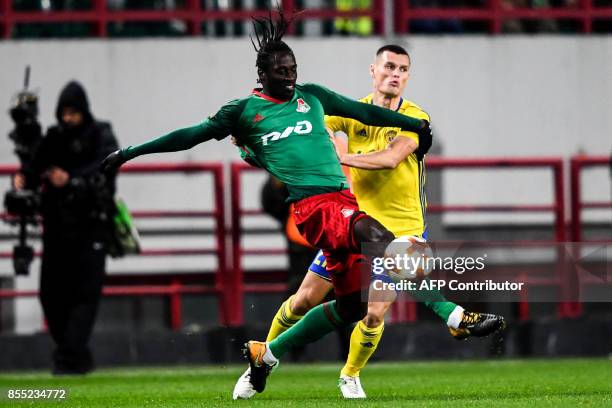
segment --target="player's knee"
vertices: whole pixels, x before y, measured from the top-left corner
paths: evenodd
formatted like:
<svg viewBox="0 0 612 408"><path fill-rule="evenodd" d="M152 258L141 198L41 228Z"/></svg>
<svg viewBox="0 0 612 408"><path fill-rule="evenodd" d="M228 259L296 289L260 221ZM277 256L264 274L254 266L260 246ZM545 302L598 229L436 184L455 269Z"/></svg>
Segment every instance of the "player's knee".
<svg viewBox="0 0 612 408"><path fill-rule="evenodd" d="M373 311L369 309L367 314L363 320L364 324L369 328L374 328L378 327L384 323L384 313L382 313L382 314L377 311Z"/></svg>
<svg viewBox="0 0 612 408"><path fill-rule="evenodd" d="M354 318L350 321L352 322L356 322L362 320L367 314L367 302L364 302L360 303L359 307L354 309L354 315L350 317Z"/></svg>
<svg viewBox="0 0 612 408"><path fill-rule="evenodd" d="M347 302L341 302L337 303L337 312L342 321L347 324L356 322L362 320L367 314L367 302L363 302L359 301L361 302L350 304Z"/></svg>
<svg viewBox="0 0 612 408"><path fill-rule="evenodd" d="M392 242L396 237L379 222L375 219L371 217L363 217L355 222L354 229L355 236L360 243L366 242L370 243L387 244Z"/></svg>
<svg viewBox="0 0 612 408"><path fill-rule="evenodd" d="M352 323L359 321L363 319L367 313L366 308L362 307L352 308L347 310L346 308L341 308L338 310L338 314L342 321L347 324Z"/></svg>
<svg viewBox="0 0 612 408"><path fill-rule="evenodd" d="M292 313L299 316L303 316L304 315L315 306L319 303L314 298L314 291L307 288L302 290L302 288L293 296L290 307Z"/></svg>
<svg viewBox="0 0 612 408"><path fill-rule="evenodd" d="M380 240L379 242L381 243L388 244L392 242L395 238L394 234L387 230L383 235Z"/></svg>

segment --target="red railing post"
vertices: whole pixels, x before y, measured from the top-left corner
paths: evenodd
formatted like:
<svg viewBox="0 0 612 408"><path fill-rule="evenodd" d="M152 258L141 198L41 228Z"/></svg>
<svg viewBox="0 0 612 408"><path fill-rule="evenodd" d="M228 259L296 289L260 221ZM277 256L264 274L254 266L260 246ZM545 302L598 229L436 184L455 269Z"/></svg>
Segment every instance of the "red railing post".
<svg viewBox="0 0 612 408"><path fill-rule="evenodd" d="M570 267L567 257L566 249L572 250L572 248L566 248L566 229L564 205L565 201L563 169L563 162L559 162L554 166L555 188L555 200L557 206L555 212L556 235L558 263L560 286L561 301L557 305L559 318L573 318L579 316L582 312L582 304L578 301L580 290L580 284L574 268Z"/></svg>
<svg viewBox="0 0 612 408"><path fill-rule="evenodd" d="M187 23L188 29L188 33L193 36L201 35L201 26L202 22L200 14L201 14L201 4L200 0L187 0L186 6L188 11L190 12L190 17Z"/></svg>
<svg viewBox="0 0 612 408"><path fill-rule="evenodd" d="M374 33L380 35L384 35L385 33L386 16L385 1L383 0L373 0L370 10L370 17L374 25Z"/></svg>
<svg viewBox="0 0 612 408"><path fill-rule="evenodd" d="M11 37L13 23L11 13L12 15L12 0L0 0L0 37L7 39Z"/></svg>
<svg viewBox="0 0 612 408"><path fill-rule="evenodd" d="M583 16L581 20L581 31L586 34L592 33L593 13L593 7L592 0L580 0L579 4L580 8L583 12Z"/></svg>
<svg viewBox="0 0 612 408"><path fill-rule="evenodd" d="M215 276L215 287L218 292L219 306L219 320L221 324L226 325L230 324L230 316L228 313L228 306L232 302L226 289L231 286L228 283L229 275L228 277L226 242L227 242L225 220L225 187L223 172L223 166L220 164L213 169L215 201L215 213L214 217L216 222L215 236L217 244L217 272Z"/></svg>
<svg viewBox="0 0 612 408"><path fill-rule="evenodd" d="M487 6L490 11L489 20L489 32L492 34L500 34L502 30L502 14L503 12L501 4L501 0L490 0L487 2Z"/></svg>
<svg viewBox="0 0 612 408"><path fill-rule="evenodd" d="M561 158L553 166L554 187L555 203L555 239L558 243L562 243L566 241L566 231L565 208L565 191L564 164Z"/></svg>
<svg viewBox="0 0 612 408"><path fill-rule="evenodd" d="M176 331L180 329L182 325L182 314L181 289L181 282L177 279L173 279L170 285L170 292L169 296L170 302L170 324L172 329Z"/></svg>
<svg viewBox="0 0 612 408"><path fill-rule="evenodd" d="M405 314L406 312L405 321L411 323L412 323L416 322L417 318L417 306L415 301L413 300L408 300L405 304Z"/></svg>
<svg viewBox="0 0 612 408"><path fill-rule="evenodd" d="M96 20L94 24L95 28L94 29L95 36L100 37L107 37L107 27L108 11L107 7L106 0L94 0L93 4L96 15Z"/></svg>
<svg viewBox="0 0 612 408"><path fill-rule="evenodd" d="M231 283L225 290L230 298L228 313L230 317L229 322L230 325L239 325L243 323L243 304L244 293L243 272L241 260L242 249L241 240L241 199L240 170L241 164L236 163L232 163L231 168L230 182L231 190L231 217L232 221L231 225L232 237L232 266Z"/></svg>
<svg viewBox="0 0 612 408"><path fill-rule="evenodd" d="M294 12L298 11L295 8L294 0L281 0L282 2L281 7L285 16L292 16ZM291 24L287 29L287 33L291 35L295 34L295 24Z"/></svg>
<svg viewBox="0 0 612 408"><path fill-rule="evenodd" d="M389 310L390 318L390 323L405 323L403 322L413 323L417 321L417 305L415 300L411 296L407 296L399 295L396 299L392 304Z"/></svg>
<svg viewBox="0 0 612 408"><path fill-rule="evenodd" d="M526 285L525 288L519 292L518 313L518 321L525 321L529 320L529 303L528 288ZM528 278L524 273L520 273L520 282L527 282Z"/></svg>
<svg viewBox="0 0 612 408"><path fill-rule="evenodd" d="M581 242L582 238L581 213L581 202L580 173L581 163L578 157L572 157L570 163L570 187L571 195L570 199L571 207L571 232L572 242Z"/></svg>
<svg viewBox="0 0 612 408"><path fill-rule="evenodd" d="M395 34L401 34L408 33L409 31L408 13L410 10L409 0L396 0L394 5L395 25Z"/></svg>
<svg viewBox="0 0 612 408"><path fill-rule="evenodd" d="M397 298L392 304L389 310L390 316L390 322L394 324L397 323L403 322L405 318L405 308L403 309L401 307L411 300L407 299L403 299Z"/></svg>

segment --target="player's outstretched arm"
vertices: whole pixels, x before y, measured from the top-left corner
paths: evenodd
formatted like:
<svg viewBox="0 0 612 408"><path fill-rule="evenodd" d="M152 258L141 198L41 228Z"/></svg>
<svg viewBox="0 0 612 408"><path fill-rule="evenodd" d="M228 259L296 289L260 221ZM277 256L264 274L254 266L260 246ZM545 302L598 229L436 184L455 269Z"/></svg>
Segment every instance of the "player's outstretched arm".
<svg viewBox="0 0 612 408"><path fill-rule="evenodd" d="M135 146L130 146L124 149L118 150L110 154L102 163L102 170L106 173L111 173L116 172L123 163L136 157L146 154L181 151L190 149L196 145L212 139L220 140L226 137L237 129L240 115L243 107L243 102L240 100L235 100L226 104L214 115L208 118L200 124L190 127L179 129L157 138Z"/></svg>
<svg viewBox="0 0 612 408"><path fill-rule="evenodd" d="M417 149L418 145L416 141L408 137L398 136L390 142L384 150L374 152L358 154L338 154L341 164L363 169L375 170L380 169L394 169L409 155Z"/></svg>
<svg viewBox="0 0 612 408"><path fill-rule="evenodd" d="M215 135L207 131L203 124L198 125L177 130L147 142L115 151L107 156L102 163L102 170L107 174L116 172L123 163L141 155L155 153L172 152L176 151L187 150L198 144L212 139Z"/></svg>
<svg viewBox="0 0 612 408"><path fill-rule="evenodd" d="M322 86L311 84L304 84L304 89L317 97L323 106L326 115L339 116L355 119L364 124L372 126L391 127L400 127L402 130L414 132L420 134L428 131L429 125L428 121L401 114L384 108L351 99L336 93Z"/></svg>

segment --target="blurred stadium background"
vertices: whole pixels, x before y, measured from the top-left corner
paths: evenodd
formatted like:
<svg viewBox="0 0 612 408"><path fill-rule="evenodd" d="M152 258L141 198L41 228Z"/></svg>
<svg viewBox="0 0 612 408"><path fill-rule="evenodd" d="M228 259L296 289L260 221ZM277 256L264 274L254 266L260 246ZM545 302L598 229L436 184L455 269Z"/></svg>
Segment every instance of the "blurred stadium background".
<svg viewBox="0 0 612 408"><path fill-rule="evenodd" d="M612 70L612 4L607 0L441 0L372 0L359 3L322 0L282 1L283 9L306 8L287 41L299 61L299 82L317 82L357 99L371 91L367 69L376 49L387 42L407 47L413 62L406 97L424 107L432 116L436 139L428 164L429 223L431 238L441 241L511 241L520 245L516 252L496 254L490 262L498 271L520 271L530 283L528 296L479 299L476 309L504 314L510 322L504 342L498 338L456 344L426 309L407 300L395 306L375 360L508 357L608 356L612 351L612 303L610 280L610 244L612 236L612 195L610 179ZM265 175L242 164L233 144L214 141L182 153L146 157L130 164L120 176L119 192L133 212L143 240L144 254L112 262L92 343L98 366L240 362L239 348L244 338L263 337L271 318L285 296L288 263L283 235L273 218L261 214L259 194ZM243 96L255 86L255 54L248 38L251 16L265 14L266 2L246 0L106 1L0 0L0 101L8 109L10 97L20 89L25 65L32 65L31 83L40 95L41 123L52 125L57 93L69 79L78 79L87 88L95 117L110 120L123 147L204 119L226 101ZM51 346L36 297L39 264L36 260L28 277L13 276L10 250L17 236L14 227L0 225L0 369L13 370L48 368ZM580 283L587 302L539 301L564 287L563 280L530 280L541 266L552 262L543 250L523 258L519 250L543 243L587 242L602 250L591 261L605 274ZM338 342L328 338L308 348L301 359L336 360L341 352ZM17 162L7 137L0 138L0 170L6 190ZM12 126L8 113L0 116L0 135L7 135ZM340 18L362 19L350 26Z"/></svg>

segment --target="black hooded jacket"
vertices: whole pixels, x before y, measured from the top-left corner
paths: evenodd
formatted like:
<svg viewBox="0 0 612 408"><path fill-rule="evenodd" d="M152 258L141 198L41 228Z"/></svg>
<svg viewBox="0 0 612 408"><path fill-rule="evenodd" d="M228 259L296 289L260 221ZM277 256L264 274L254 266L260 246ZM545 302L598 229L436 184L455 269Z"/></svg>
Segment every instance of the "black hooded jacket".
<svg viewBox="0 0 612 408"><path fill-rule="evenodd" d="M106 225L115 188L115 180L107 180L99 170L99 165L108 154L119 148L109 123L96 121L91 113L85 89L78 83L73 81L65 86L58 99L56 114L58 125L50 127L42 141L34 160L35 171L41 176L42 190L42 212L45 235L54 234L69 239L83 239L95 234ZM52 167L58 167L69 173L70 179L66 186L59 188L54 187L45 177L45 172ZM75 128L68 127L62 121L62 112L65 107L70 107L82 113L84 119L82 124Z"/></svg>
<svg viewBox="0 0 612 408"><path fill-rule="evenodd" d="M82 113L84 117L84 123L87 124L94 121L93 117L90 111L89 102L84 88L77 81L71 81L64 87L59 96L56 108L55 115L58 123L62 124L62 112L65 107L70 107Z"/></svg>

